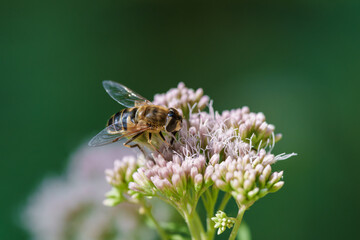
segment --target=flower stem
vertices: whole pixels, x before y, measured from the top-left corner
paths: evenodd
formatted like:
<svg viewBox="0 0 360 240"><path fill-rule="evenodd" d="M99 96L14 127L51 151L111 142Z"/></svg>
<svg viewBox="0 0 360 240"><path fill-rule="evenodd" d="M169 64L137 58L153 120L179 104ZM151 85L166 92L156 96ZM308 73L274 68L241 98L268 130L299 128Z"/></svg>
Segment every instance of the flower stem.
<svg viewBox="0 0 360 240"><path fill-rule="evenodd" d="M211 218L214 214L214 209L217 197L218 197L218 189L215 195L212 195L216 198L215 199L214 198L211 206L212 208L208 210L207 211L207 231L207 235L209 240L213 239L215 234L214 222L211 219ZM223 211L226 206L228 202L231 197L231 194L227 193L225 193L221 202L218 210L219 210Z"/></svg>
<svg viewBox="0 0 360 240"><path fill-rule="evenodd" d="M231 197L231 194L227 193L224 194L226 195L224 195L218 210L219 210L223 211L225 208L228 202Z"/></svg>
<svg viewBox="0 0 360 240"><path fill-rule="evenodd" d="M201 239L206 240L208 240L205 232L200 218L197 212L194 213L195 216L194 216L197 223L197 227L200 229L200 233Z"/></svg>
<svg viewBox="0 0 360 240"><path fill-rule="evenodd" d="M196 220L193 216L186 212L184 214L185 220L189 229L191 236L192 240L201 240L200 228L196 225L198 225Z"/></svg>
<svg viewBox="0 0 360 240"><path fill-rule="evenodd" d="M154 217L151 211L151 207L149 207L144 203L143 202L142 206L147 217L151 220L159 234L162 240L168 240L169 238L166 233L155 218Z"/></svg>
<svg viewBox="0 0 360 240"><path fill-rule="evenodd" d="M214 211L215 205L216 204L219 190L215 188L213 188L213 193L212 195L208 189L206 193L207 199L203 199L204 205L207 212L207 220L206 218L207 226L207 240L211 240L213 239L215 234L214 223L211 219L214 215Z"/></svg>
<svg viewBox="0 0 360 240"><path fill-rule="evenodd" d="M243 205L239 207L238 215L237 215L235 224L234 224L233 228L229 237L229 240L234 240L236 238L237 234L239 228L244 214L246 209L246 206L243 206Z"/></svg>

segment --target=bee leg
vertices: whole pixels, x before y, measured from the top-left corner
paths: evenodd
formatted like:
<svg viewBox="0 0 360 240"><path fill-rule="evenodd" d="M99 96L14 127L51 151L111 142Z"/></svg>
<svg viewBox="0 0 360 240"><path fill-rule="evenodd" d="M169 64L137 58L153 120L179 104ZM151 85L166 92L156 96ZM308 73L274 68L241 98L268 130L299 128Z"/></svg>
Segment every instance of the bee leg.
<svg viewBox="0 0 360 240"><path fill-rule="evenodd" d="M117 140L121 139L121 137L119 137L111 141L114 142L112 143L119 141Z"/></svg>
<svg viewBox="0 0 360 240"><path fill-rule="evenodd" d="M153 145L151 141L153 140L151 140L152 136L152 134L153 133L149 132L148 137L148 142L158 154L160 154L165 160L165 158L161 152Z"/></svg>
<svg viewBox="0 0 360 240"><path fill-rule="evenodd" d="M157 151L156 147L152 144L152 134L150 131L148 134L148 142L154 149L155 150Z"/></svg>
<svg viewBox="0 0 360 240"><path fill-rule="evenodd" d="M130 143L140 136L143 132L141 132L137 134L123 144L125 146L131 148L138 147L139 149L144 155L145 156L147 155L144 150L143 150L139 144L138 144L129 145L129 143Z"/></svg>
<svg viewBox="0 0 360 240"><path fill-rule="evenodd" d="M152 139L151 141L152 135L152 134L150 131L148 134L148 143L151 144L151 143Z"/></svg>
<svg viewBox="0 0 360 240"><path fill-rule="evenodd" d="M173 137L170 142L171 145L173 145L174 141L176 138L175 139L177 132L177 131L173 132L172 133Z"/></svg>
<svg viewBox="0 0 360 240"><path fill-rule="evenodd" d="M167 146L171 146L170 145L166 140L161 131L159 131L159 134L161 138L167 145Z"/></svg>

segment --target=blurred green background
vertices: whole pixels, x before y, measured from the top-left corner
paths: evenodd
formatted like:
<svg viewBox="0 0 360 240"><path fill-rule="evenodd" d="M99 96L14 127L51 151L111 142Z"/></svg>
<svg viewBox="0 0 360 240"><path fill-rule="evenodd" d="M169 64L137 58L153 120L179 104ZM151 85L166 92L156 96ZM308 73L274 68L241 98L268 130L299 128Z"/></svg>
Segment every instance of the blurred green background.
<svg viewBox="0 0 360 240"><path fill-rule="evenodd" d="M2 4L0 11L1 106L0 215L0 239L28 239L29 235L19 226L19 214L28 197L45 176L63 172L68 157L75 148L92 137L105 123L108 117L121 108L102 90L101 81L107 79L118 81L151 99L155 93L165 92L180 81L193 88L201 87L214 101L215 108L220 111L247 105L251 110L264 112L268 122L273 123L284 136L275 149L275 153L298 152L298 156L276 164L275 168L284 170L285 185L282 190L259 201L244 216L255 239L348 239L358 234L358 225L360 197L358 183L360 162L357 156L359 142L360 12L360 1L291 1L243 1L236 2L145 1L15 1Z"/></svg>

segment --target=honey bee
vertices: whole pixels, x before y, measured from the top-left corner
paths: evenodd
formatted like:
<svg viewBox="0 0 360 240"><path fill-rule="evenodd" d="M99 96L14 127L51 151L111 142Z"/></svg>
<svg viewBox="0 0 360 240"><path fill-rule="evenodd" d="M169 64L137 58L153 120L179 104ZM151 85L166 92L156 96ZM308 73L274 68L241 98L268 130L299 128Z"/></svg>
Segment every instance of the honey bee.
<svg viewBox="0 0 360 240"><path fill-rule="evenodd" d="M151 102L125 86L112 81L103 81L103 86L108 94L117 102L126 107L120 111L111 116L107 123L106 127L89 141L89 146L100 146L118 141L124 139L128 139L123 145L130 148L138 147L144 154L144 151L139 144L129 144L144 134L148 142L156 151L156 149L152 144L152 134L158 134L165 143L169 145L166 140L162 132L164 131L173 135L173 137L170 144L172 144L175 136L182 126L182 115L174 108L168 108L152 104Z"/></svg>

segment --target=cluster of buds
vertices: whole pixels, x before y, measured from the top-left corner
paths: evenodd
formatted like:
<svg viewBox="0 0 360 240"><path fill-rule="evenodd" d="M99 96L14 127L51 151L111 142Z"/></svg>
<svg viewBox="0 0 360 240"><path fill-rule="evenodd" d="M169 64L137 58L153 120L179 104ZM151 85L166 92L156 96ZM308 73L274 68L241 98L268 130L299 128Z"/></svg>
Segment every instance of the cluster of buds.
<svg viewBox="0 0 360 240"><path fill-rule="evenodd" d="M114 188L107 197L106 203L111 206L125 200L124 195L139 200L148 197L157 197L174 206L186 220L192 233L198 231L190 224L198 224L189 222L190 216L196 208L197 202L206 191L207 196L218 196L210 192L220 190L233 196L238 206L245 210L257 200L269 193L279 190L284 184L282 180L283 172L272 172L271 165L277 161L289 158L295 154L281 154L277 156L270 153L276 142L281 138L281 134L274 134L275 127L265 121L265 116L261 113L253 113L246 107L220 113L214 111L208 97L203 95L202 89L194 90L186 88L182 82L177 87L164 94L155 95L154 104L177 108L181 111L184 117L183 126L178 134L178 138L170 148L164 145L159 147L159 152L152 153L152 159L139 164L139 160L124 158L121 162L116 162L113 170L107 171L107 180ZM215 228L219 227L218 234L234 224L223 213L217 213ZM210 199L208 215L213 214L212 210L215 206L216 199ZM206 105L210 108L208 112L201 111Z"/></svg>
<svg viewBox="0 0 360 240"><path fill-rule="evenodd" d="M189 193L198 193L203 189L211 184L211 176L207 166L205 156L201 155L193 158L187 157L183 159L178 155L174 155L170 161L166 161L161 155L154 157L154 162L150 161L143 167L139 168L137 172L133 174L134 182L130 183L129 187L132 191L132 193L139 193L145 196L164 196L169 200L177 202L187 197Z"/></svg>
<svg viewBox="0 0 360 240"><path fill-rule="evenodd" d="M133 175L137 170L143 162L143 161L137 159L133 156L127 156L120 160L114 160L114 169L108 169L105 171L106 177L107 182L113 186L112 190L106 194L106 198L103 203L108 206L113 206L118 204L126 200L126 196L129 189L129 185L133 180Z"/></svg>
<svg viewBox="0 0 360 240"><path fill-rule="evenodd" d="M281 139L282 135L281 134L277 134L273 137L275 126L266 122L265 116L262 112L256 113L250 112L250 109L246 106L241 108L228 111L224 111L219 117L219 121L225 124L229 128L231 128L236 131L241 140L245 142L250 143L255 149L259 149L268 145L271 144L270 140L275 141L275 142Z"/></svg>
<svg viewBox="0 0 360 240"><path fill-rule="evenodd" d="M154 104L159 105L175 108L181 111L185 119L189 116L191 110L197 112L205 108L209 101L209 97L203 94L203 90L200 88L195 91L192 89L186 88L184 83L180 82L176 88L170 89L167 93L163 94L156 94L154 97ZM189 106L193 107L190 111Z"/></svg>
<svg viewBox="0 0 360 240"><path fill-rule="evenodd" d="M227 216L226 213L220 210L215 214L215 217L212 217L211 220L215 222L214 228L216 228L218 229L217 234L219 235L225 231L227 229L225 228L230 228L234 225L236 220L234 218L230 217Z"/></svg>
<svg viewBox="0 0 360 240"><path fill-rule="evenodd" d="M233 158L229 156L226 160L215 165L212 179L217 187L223 191L228 192L234 197L238 205L250 206L254 202L268 193L278 191L284 184L284 182L279 180L282 178L283 172L275 172L271 173L271 164L275 162L274 155L270 154L267 155L265 150L261 149L258 153L250 152L242 157Z"/></svg>

